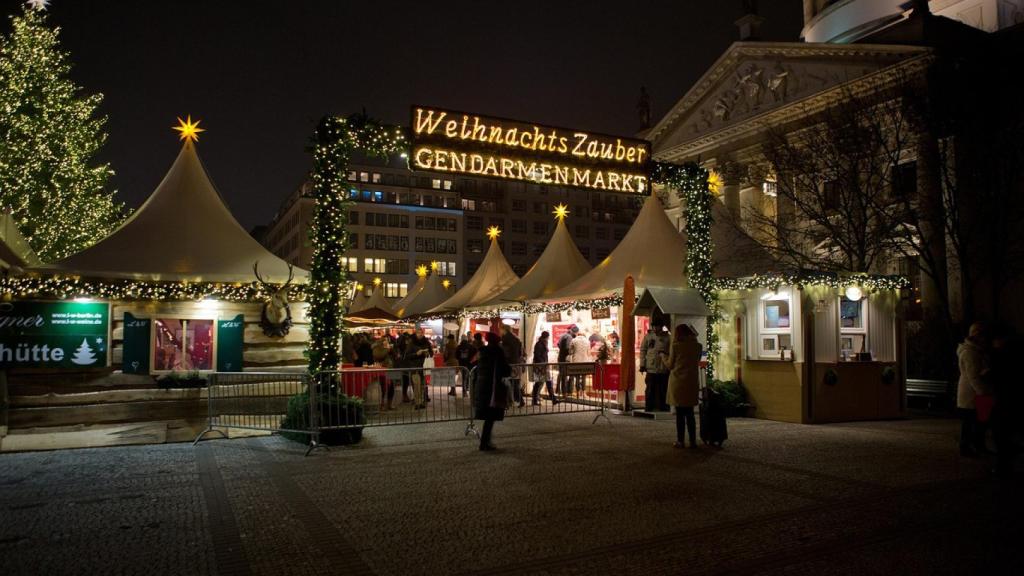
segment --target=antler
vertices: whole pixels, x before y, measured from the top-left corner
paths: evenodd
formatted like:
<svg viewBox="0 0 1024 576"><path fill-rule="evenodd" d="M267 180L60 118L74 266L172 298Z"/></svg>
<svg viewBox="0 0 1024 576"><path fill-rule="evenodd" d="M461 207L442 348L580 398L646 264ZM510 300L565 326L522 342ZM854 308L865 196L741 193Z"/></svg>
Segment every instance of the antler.
<svg viewBox="0 0 1024 576"><path fill-rule="evenodd" d="M265 285L267 284L262 278L258 272L258 260L254 263L253 268L254 274L256 278L261 284Z"/></svg>
<svg viewBox="0 0 1024 576"><path fill-rule="evenodd" d="M292 281L294 276L293 269L293 265L290 263L288 263L288 278L281 288L283 289L289 286Z"/></svg>

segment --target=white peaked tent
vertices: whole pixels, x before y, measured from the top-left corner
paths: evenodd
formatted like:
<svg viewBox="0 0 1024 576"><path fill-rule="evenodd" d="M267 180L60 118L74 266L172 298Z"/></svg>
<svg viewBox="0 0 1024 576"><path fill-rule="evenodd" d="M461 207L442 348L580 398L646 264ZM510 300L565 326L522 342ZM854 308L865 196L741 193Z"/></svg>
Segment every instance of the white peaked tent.
<svg viewBox="0 0 1024 576"><path fill-rule="evenodd" d="M0 213L0 270L5 270L11 268L23 268L29 266L40 266L42 262L32 249L25 238L20 232L12 216L6 213Z"/></svg>
<svg viewBox="0 0 1024 576"><path fill-rule="evenodd" d="M559 218L556 228L545 250L526 274L517 282L501 293L481 305L480 308L494 308L548 297L563 287L585 275L592 267L582 255L571 237L563 218Z"/></svg>
<svg viewBox="0 0 1024 576"><path fill-rule="evenodd" d="M621 294L625 277L633 275L637 293L650 286L677 287L687 284L685 273L685 240L672 224L655 194L648 197L630 230L610 255L586 274L552 294L534 299L543 302L562 302L572 300L583 300L606 297L614 293Z"/></svg>
<svg viewBox="0 0 1024 576"><path fill-rule="evenodd" d="M407 293L407 295L394 304L392 307L399 315L401 318L401 312L416 296L418 294L426 287L427 277L426 273L420 274L421 270L417 270L418 279L411 289Z"/></svg>
<svg viewBox="0 0 1024 576"><path fill-rule="evenodd" d="M359 311L366 308L366 304L368 299L366 295L364 290L358 289L349 307L349 314Z"/></svg>
<svg viewBox="0 0 1024 576"><path fill-rule="evenodd" d="M400 318L406 318L424 314L445 301L450 296L442 284L440 277L435 274L431 274L426 280L424 287L402 308L396 308L396 315Z"/></svg>
<svg viewBox="0 0 1024 576"><path fill-rule="evenodd" d="M384 290L383 286L376 286L371 295L366 301L363 307L354 312L350 312L349 317L354 319L359 318L376 320L385 319L397 319L393 310L384 297Z"/></svg>
<svg viewBox="0 0 1024 576"><path fill-rule="evenodd" d="M140 208L114 232L89 248L58 262L33 268L39 272L72 274L90 277L167 281L250 282L254 280L253 265L258 262L260 275L268 282L283 283L290 277L287 263L267 250L248 234L236 220L211 181L191 141L186 140L178 156L158 187ZM306 270L295 269L294 283L308 282Z"/></svg>
<svg viewBox="0 0 1024 576"><path fill-rule="evenodd" d="M486 257L476 272L464 286L444 302L427 312L434 314L453 313L466 308L480 305L498 295L520 279L511 268L501 251L496 238L492 238Z"/></svg>

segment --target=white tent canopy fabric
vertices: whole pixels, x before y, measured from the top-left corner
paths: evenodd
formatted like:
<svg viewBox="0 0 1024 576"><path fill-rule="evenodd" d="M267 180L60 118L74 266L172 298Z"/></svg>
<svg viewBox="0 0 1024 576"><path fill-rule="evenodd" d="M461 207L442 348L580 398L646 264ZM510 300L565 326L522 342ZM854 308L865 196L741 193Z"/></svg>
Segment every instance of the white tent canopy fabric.
<svg viewBox="0 0 1024 576"><path fill-rule="evenodd" d="M0 213L0 269L19 268L42 265L43 263L30 246L28 242L21 233L13 217L6 213Z"/></svg>
<svg viewBox="0 0 1024 576"><path fill-rule="evenodd" d="M491 240L490 246L486 255L477 271L464 286L448 299L438 306L428 311L433 314L453 313L466 308L479 305L491 299L504 291L519 280L502 253L496 238Z"/></svg>
<svg viewBox="0 0 1024 576"><path fill-rule="evenodd" d="M427 279L427 275L418 275L418 277L416 282L406 295L400 299L391 307L400 315L401 311L423 290L426 285Z"/></svg>
<svg viewBox="0 0 1024 576"><path fill-rule="evenodd" d="M536 298L535 302L560 302L593 299L621 293L626 276L632 275L638 292L644 288L652 286L675 287L688 286L685 271L685 240L669 219L655 194L648 197L631 228L611 254L589 272L556 292L541 298Z"/></svg>
<svg viewBox="0 0 1024 576"><path fill-rule="evenodd" d="M435 274L431 274L426 280L424 287L408 302L401 308L396 308L396 315L400 318L406 318L424 314L431 310L442 303L450 296L445 289L439 276Z"/></svg>
<svg viewBox="0 0 1024 576"><path fill-rule="evenodd" d="M365 291L360 289L356 291L356 293L349 307L349 314L365 309L368 298L365 293Z"/></svg>
<svg viewBox="0 0 1024 576"><path fill-rule="evenodd" d="M394 312L384 296L384 290L383 286L376 286L363 309L365 310L375 308L386 311L390 313Z"/></svg>
<svg viewBox="0 0 1024 576"><path fill-rule="evenodd" d="M498 295L480 305L479 308L495 308L547 297L572 282L580 278L591 270L592 266L582 255L572 239L563 219L560 219L550 240L544 251L535 263L520 280Z"/></svg>
<svg viewBox="0 0 1024 576"><path fill-rule="evenodd" d="M237 222L206 172L192 142L186 141L175 161L157 188L141 207L115 231L89 248L58 262L33 268L37 272L73 274L90 277L163 281L250 282L254 280L253 265L258 262L260 275L268 282L281 283L289 278L288 264L264 248ZM307 283L307 271L294 269L294 282Z"/></svg>

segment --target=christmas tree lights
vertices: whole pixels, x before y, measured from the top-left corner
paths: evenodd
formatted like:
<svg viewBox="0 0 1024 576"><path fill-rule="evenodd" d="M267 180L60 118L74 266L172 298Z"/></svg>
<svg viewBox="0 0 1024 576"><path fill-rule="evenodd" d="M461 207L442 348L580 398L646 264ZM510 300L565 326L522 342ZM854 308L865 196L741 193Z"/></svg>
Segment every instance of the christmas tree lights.
<svg viewBox="0 0 1024 576"><path fill-rule="evenodd" d="M361 150L370 156L383 157L398 153L408 153L409 142L405 131L398 127L383 126L361 114L347 117L326 117L319 123L312 140L313 167L312 178L315 209L309 234L314 251L310 273L309 298L310 338L308 351L309 373L338 369L341 360L340 351L345 287L347 283L347 273L340 263L350 242L347 227L348 209L352 203L348 196L347 167L352 150Z"/></svg>
<svg viewBox="0 0 1024 576"><path fill-rule="evenodd" d="M652 170L652 182L663 184L675 190L683 204L687 245L685 268L690 285L699 292L709 311L706 336L707 362L707 373L709 378L714 377L714 363L719 349L716 331L716 325L720 317L714 275L711 229L713 224L712 210L713 180L707 170L695 164L679 165L655 163Z"/></svg>
<svg viewBox="0 0 1024 576"><path fill-rule="evenodd" d="M23 14L11 18L12 29L0 41L0 209L9 211L24 236L41 259L48 262L70 256L103 238L121 222L126 214L122 204L114 202L113 193L105 189L112 172L108 164L95 164L94 159L107 137L103 130L106 118L95 114L103 95L83 93L70 78L68 56L59 46L59 29L48 26L44 2L25 3Z"/></svg>

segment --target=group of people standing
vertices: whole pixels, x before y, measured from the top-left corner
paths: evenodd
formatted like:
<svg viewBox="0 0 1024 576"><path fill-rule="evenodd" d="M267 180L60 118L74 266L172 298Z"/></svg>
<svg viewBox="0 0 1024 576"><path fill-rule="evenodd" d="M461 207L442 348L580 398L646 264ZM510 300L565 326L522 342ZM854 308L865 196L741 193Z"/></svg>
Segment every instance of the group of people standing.
<svg viewBox="0 0 1024 576"><path fill-rule="evenodd" d="M421 329L413 333L409 332L398 335L385 334L375 338L368 334L356 334L351 341L351 348L345 347L342 355L357 367L378 366L388 368L423 368L428 359L432 361L435 351L434 344ZM425 377L423 371L402 371L401 386L403 403L414 403L414 409L420 410L426 408L426 403L430 402L429 389L425 385ZM382 409L387 410L393 409L396 393L395 381L388 377L382 399Z"/></svg>
<svg viewBox="0 0 1024 576"><path fill-rule="evenodd" d="M1017 414L1020 405L1019 392L1013 384L1012 364L1013 340L1009 331L1001 326L993 329L981 321L970 325L967 338L956 348L960 375L957 388L957 410L961 419L960 454L965 457L978 457L989 452L986 446L986 435L990 427L996 450L993 471L998 476L1012 475L1013 461L1016 452Z"/></svg>

